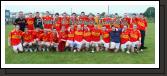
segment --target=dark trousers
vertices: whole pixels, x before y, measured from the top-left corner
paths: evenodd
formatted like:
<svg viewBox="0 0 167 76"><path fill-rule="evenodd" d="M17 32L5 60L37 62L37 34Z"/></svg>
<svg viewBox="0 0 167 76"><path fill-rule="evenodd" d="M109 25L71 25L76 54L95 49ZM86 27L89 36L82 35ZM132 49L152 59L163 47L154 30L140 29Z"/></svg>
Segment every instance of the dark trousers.
<svg viewBox="0 0 167 76"><path fill-rule="evenodd" d="M145 35L145 31L144 30L140 30L141 34L141 48L145 47L144 46Z"/></svg>

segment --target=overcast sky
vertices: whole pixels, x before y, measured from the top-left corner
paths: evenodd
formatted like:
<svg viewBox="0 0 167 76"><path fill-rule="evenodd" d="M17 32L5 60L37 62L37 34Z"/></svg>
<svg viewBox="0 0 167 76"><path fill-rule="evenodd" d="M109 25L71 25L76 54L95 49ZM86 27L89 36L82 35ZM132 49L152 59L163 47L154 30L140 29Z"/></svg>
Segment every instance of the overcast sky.
<svg viewBox="0 0 167 76"><path fill-rule="evenodd" d="M107 14L108 9L108 5L30 5L32 6L28 5L9 5L5 7L7 8L6 9L11 11L12 12L24 11L26 13L30 12L34 12L38 11L41 12L50 11L51 13L60 12L58 13L68 12L66 13L71 14L71 9L72 7L72 12L76 12L78 14L82 11L83 11L87 14L89 14L91 12L95 14L98 13L106 12ZM141 13L145 12L148 7L154 7L150 5L109 5L109 10L110 14L113 13L117 13L121 15L121 14L126 13Z"/></svg>

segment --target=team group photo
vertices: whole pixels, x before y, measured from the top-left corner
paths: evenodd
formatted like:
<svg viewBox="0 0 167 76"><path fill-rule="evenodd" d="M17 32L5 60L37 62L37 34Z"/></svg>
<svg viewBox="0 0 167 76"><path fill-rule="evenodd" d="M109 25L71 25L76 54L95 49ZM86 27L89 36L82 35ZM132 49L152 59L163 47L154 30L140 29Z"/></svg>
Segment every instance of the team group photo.
<svg viewBox="0 0 167 76"><path fill-rule="evenodd" d="M101 6L96 5L88 6L84 5L68 6L65 5L52 7L53 6L46 6L46 8L34 6L26 6L21 7L22 9L18 8L22 6L18 6L12 6L5 10L5 59L6 59L5 63L10 64L24 64L28 63L33 64L35 63L40 64L40 63L47 64L75 64L73 63L80 64L102 64L115 63L121 64L119 63L143 64L154 63L155 39L155 8L151 6L133 5L116 6L112 5L99 5Z"/></svg>

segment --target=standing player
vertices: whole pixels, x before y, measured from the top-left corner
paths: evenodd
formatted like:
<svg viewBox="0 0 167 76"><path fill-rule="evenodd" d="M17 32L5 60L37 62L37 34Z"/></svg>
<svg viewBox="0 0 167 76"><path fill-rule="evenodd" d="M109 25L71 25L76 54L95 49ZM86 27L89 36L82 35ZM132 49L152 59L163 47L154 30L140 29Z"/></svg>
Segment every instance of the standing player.
<svg viewBox="0 0 167 76"><path fill-rule="evenodd" d="M106 52L109 48L110 41L110 37L109 32L111 32L107 29L106 28L105 26L102 27L102 33L101 31L102 35L101 33L102 37L101 43L104 45L105 48L105 50Z"/></svg>
<svg viewBox="0 0 167 76"><path fill-rule="evenodd" d="M70 25L70 17L66 15L68 14L65 12L63 14L61 25L62 24L63 27L64 25L66 30Z"/></svg>
<svg viewBox="0 0 167 76"><path fill-rule="evenodd" d="M138 52L140 48L140 45L141 45L141 34L140 34L140 31L137 29L137 25L135 25L135 24L133 25L133 30L130 31L130 42L131 42L131 50L132 52ZM136 48L136 49L135 49ZM135 50L134 49L135 49Z"/></svg>
<svg viewBox="0 0 167 76"><path fill-rule="evenodd" d="M23 33L20 29L19 31L20 28L19 25L16 25L14 29L10 32L8 40L10 42L8 43L10 47L11 45L13 47L13 51L16 53L21 52L23 52L23 48L21 43L22 43L21 39L22 40L21 38Z"/></svg>
<svg viewBox="0 0 167 76"><path fill-rule="evenodd" d="M108 15L105 15L105 18L102 19L102 23L104 27L105 26L107 29L110 29L111 19Z"/></svg>
<svg viewBox="0 0 167 76"><path fill-rule="evenodd" d="M86 51L88 51L90 47L91 41L92 40L91 31L87 26L88 25L84 25L83 34L83 39L84 37L83 43L85 46Z"/></svg>
<svg viewBox="0 0 167 76"><path fill-rule="evenodd" d="M111 49L115 49L114 52L118 52L118 51L120 47L120 40L121 28L117 28L113 26L111 27L112 29L110 33L110 38L111 36L110 40L111 38L110 42L111 40L110 47Z"/></svg>
<svg viewBox="0 0 167 76"><path fill-rule="evenodd" d="M34 30L34 19L32 13L29 13L29 17L26 18L27 24L28 31L29 30Z"/></svg>
<svg viewBox="0 0 167 76"><path fill-rule="evenodd" d="M34 38L33 31L32 30L28 30L28 28L25 28L25 32L23 34L23 42L24 40L23 45L24 49L27 53L27 51L33 52L34 47L33 46L34 42Z"/></svg>
<svg viewBox="0 0 167 76"><path fill-rule="evenodd" d="M70 47L71 52L72 51L74 47L74 32L75 34L74 26L70 26L68 29L68 34L67 43L68 45L66 46Z"/></svg>
<svg viewBox="0 0 167 76"><path fill-rule="evenodd" d="M96 13L98 14L94 17L95 21L95 25L98 26L98 27L100 30L102 26L101 22L102 24L101 20L100 13Z"/></svg>
<svg viewBox="0 0 167 76"><path fill-rule="evenodd" d="M88 18L85 14L85 12L81 12L81 15L79 17L79 23L81 26L82 28L83 26L88 24Z"/></svg>
<svg viewBox="0 0 167 76"><path fill-rule="evenodd" d="M56 13L54 18L53 27L55 29L57 30L55 31L60 31L61 29L61 20L62 20L60 16L59 18L59 13Z"/></svg>
<svg viewBox="0 0 167 76"><path fill-rule="evenodd" d="M78 24L78 19L76 13L72 13L72 16L70 18L70 23L71 25L75 25Z"/></svg>
<svg viewBox="0 0 167 76"><path fill-rule="evenodd" d="M121 41L121 48L122 52L126 51L124 50L127 49L126 53L128 53L129 55L130 51L129 52L130 48L130 44L131 44L129 40L129 30L128 30L126 25L125 25L122 30L120 37Z"/></svg>
<svg viewBox="0 0 167 76"><path fill-rule="evenodd" d="M99 51L100 49L99 45L100 45L101 42L100 41L101 31L96 25L92 31L91 30L92 38L92 44L91 42L92 46L92 52L94 52L94 50Z"/></svg>
<svg viewBox="0 0 167 76"><path fill-rule="evenodd" d="M77 49L77 51L81 51L81 50L83 43L83 30L81 26L82 25L78 25L76 31L75 29L75 33L74 36L75 34L74 41L75 42ZM76 50L73 51L76 52Z"/></svg>
<svg viewBox="0 0 167 76"><path fill-rule="evenodd" d="M48 29L51 30L53 26L52 27L53 23L53 19L50 15L49 11L46 11L46 16L43 17L43 19L44 29Z"/></svg>
<svg viewBox="0 0 167 76"><path fill-rule="evenodd" d="M22 31L24 31L25 28L27 24L26 18L25 20L24 15L22 11L20 11L19 14L18 18L16 18L15 22L14 20L14 25L19 25L19 29Z"/></svg>
<svg viewBox="0 0 167 76"><path fill-rule="evenodd" d="M94 28L94 24L95 22L94 17L90 14L88 17L88 23L87 27L91 30Z"/></svg>
<svg viewBox="0 0 167 76"><path fill-rule="evenodd" d="M141 12L140 17L137 22L138 29L140 30L141 34L141 49L145 49L147 47L144 46L145 34L147 30L147 24L146 17L145 19L142 13Z"/></svg>
<svg viewBox="0 0 167 76"><path fill-rule="evenodd" d="M37 28L43 29L43 21L41 17L40 18L40 13L38 12L36 12L36 15L34 19L34 27Z"/></svg>

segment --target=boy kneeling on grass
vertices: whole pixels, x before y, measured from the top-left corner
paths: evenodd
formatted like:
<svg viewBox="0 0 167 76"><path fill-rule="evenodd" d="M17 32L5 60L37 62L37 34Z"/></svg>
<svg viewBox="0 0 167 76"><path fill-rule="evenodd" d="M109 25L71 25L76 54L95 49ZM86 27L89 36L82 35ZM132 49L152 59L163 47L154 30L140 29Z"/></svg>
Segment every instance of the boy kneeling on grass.
<svg viewBox="0 0 167 76"><path fill-rule="evenodd" d="M19 25L16 25L14 29L10 32L8 40L8 43L9 41L8 45L13 47L13 51L16 53L21 52L23 52L22 41L22 37L23 33L20 29L19 31L20 28Z"/></svg>

